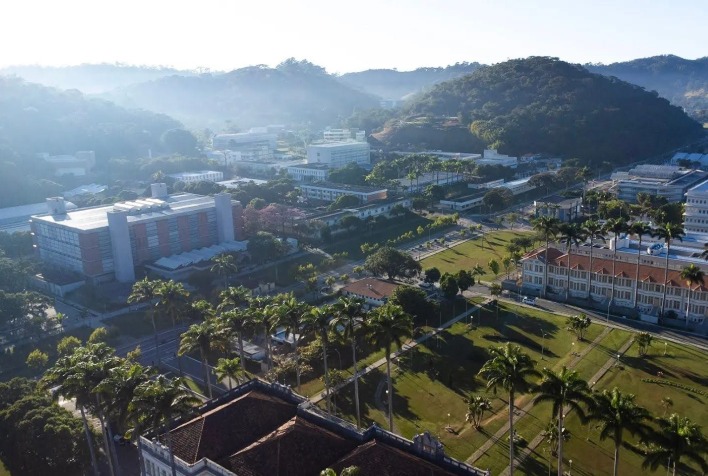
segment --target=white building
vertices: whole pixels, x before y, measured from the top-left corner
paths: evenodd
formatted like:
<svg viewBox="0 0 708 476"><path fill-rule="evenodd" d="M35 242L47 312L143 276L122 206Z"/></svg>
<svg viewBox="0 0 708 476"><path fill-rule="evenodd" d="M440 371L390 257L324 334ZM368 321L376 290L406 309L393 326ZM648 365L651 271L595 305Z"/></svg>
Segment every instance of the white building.
<svg viewBox="0 0 708 476"><path fill-rule="evenodd" d="M328 177L330 169L328 165L320 164L302 164L288 167L287 170L288 175L297 181L304 182L325 181Z"/></svg>
<svg viewBox="0 0 708 476"><path fill-rule="evenodd" d="M498 153L497 150L491 149L484 149L483 155L481 159L477 159L476 162L479 165L498 165L506 167L515 168L518 166L518 157L511 157L507 155Z"/></svg>
<svg viewBox="0 0 708 476"><path fill-rule="evenodd" d="M307 146L307 164L323 164L335 169L340 168L350 163L354 163L365 166L370 165L370 146L367 142L346 141L342 142L335 142L315 144Z"/></svg>
<svg viewBox="0 0 708 476"><path fill-rule="evenodd" d="M310 184L303 184L299 186L303 198L331 202L342 196L348 195L357 197L362 204L366 204L376 200L382 200L387 198L387 189L383 188L332 183L326 182L319 182Z"/></svg>
<svg viewBox="0 0 708 476"><path fill-rule="evenodd" d="M365 142L365 131L356 129L326 129L323 133L323 137L325 142L341 142L345 141L354 140L358 142Z"/></svg>
<svg viewBox="0 0 708 476"><path fill-rule="evenodd" d="M167 175L177 181L188 183L194 183L203 181L214 182L218 182L223 180L223 172L219 171L201 170L202 171L183 172Z"/></svg>
<svg viewBox="0 0 708 476"><path fill-rule="evenodd" d="M684 217L684 230L687 235L692 235L699 241L708 242L708 180L689 189L686 195L686 203Z"/></svg>
<svg viewBox="0 0 708 476"><path fill-rule="evenodd" d="M213 137L212 142L214 150L228 150L240 153L240 160L249 161L266 161L273 160L277 142L277 138L276 134L265 132L244 132L246 133L223 134L218 134Z"/></svg>
<svg viewBox="0 0 708 476"><path fill-rule="evenodd" d="M95 153L92 151L80 151L72 155L57 155L53 156L46 153L41 153L37 155L51 166L50 167L54 169L56 177L60 177L65 175L84 176L95 166Z"/></svg>

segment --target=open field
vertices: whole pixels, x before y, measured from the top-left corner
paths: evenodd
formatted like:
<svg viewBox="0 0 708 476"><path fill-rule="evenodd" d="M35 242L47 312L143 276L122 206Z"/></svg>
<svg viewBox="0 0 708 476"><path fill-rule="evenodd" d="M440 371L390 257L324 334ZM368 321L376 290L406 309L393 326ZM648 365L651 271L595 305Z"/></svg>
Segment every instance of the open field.
<svg viewBox="0 0 708 476"><path fill-rule="evenodd" d="M505 230L501 231L494 231L486 233L484 242L480 236L429 257L421 261L423 268L437 267L443 273L447 272L454 273L461 269L469 270L478 264L484 267L488 274L481 278L485 281L505 274L501 261L508 253L505 248L512 238L517 236L530 235L530 231L514 231ZM491 274L488 264L493 258L500 263L500 273L496 276Z"/></svg>

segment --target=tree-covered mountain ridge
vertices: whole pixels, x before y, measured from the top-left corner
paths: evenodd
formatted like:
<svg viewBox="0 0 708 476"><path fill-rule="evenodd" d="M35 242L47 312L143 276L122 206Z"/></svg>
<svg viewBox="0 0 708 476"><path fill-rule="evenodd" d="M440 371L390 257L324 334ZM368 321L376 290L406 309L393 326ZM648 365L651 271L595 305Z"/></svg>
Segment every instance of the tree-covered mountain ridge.
<svg viewBox="0 0 708 476"><path fill-rule="evenodd" d="M397 118L388 122L384 131L375 136L382 143L393 148L433 148L446 150L479 151L486 146L495 147L506 153L516 155L531 152L541 152L568 157L577 157L590 162L607 161L620 164L656 155L702 136L702 127L683 112L655 93L616 78L592 73L582 66L547 57L533 57L508 61L480 69L466 76L441 83L412 99Z"/></svg>

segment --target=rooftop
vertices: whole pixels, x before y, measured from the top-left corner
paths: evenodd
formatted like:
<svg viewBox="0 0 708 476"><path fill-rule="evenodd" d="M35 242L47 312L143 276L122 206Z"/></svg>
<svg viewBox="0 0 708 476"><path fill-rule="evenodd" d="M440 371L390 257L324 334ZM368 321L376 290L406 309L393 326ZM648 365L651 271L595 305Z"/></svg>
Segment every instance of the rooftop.
<svg viewBox="0 0 708 476"><path fill-rule="evenodd" d="M708 180L705 181L689 189L688 192L700 193L704 193L708 192Z"/></svg>
<svg viewBox="0 0 708 476"><path fill-rule="evenodd" d="M216 173L216 174L221 173L221 172L213 170L197 170L199 171L194 171L182 172L170 174L167 176L177 178L183 177L198 176L200 175Z"/></svg>
<svg viewBox="0 0 708 476"><path fill-rule="evenodd" d="M313 163L311 164L306 163L304 164L299 164L291 166L289 167L296 168L300 168L318 170L329 170L331 166L324 164Z"/></svg>
<svg viewBox="0 0 708 476"><path fill-rule="evenodd" d="M352 140L345 141L328 142L316 143L312 143L307 147L326 148L338 148L346 146L354 145L358 145L364 147L369 148L369 144L367 142L363 142Z"/></svg>
<svg viewBox="0 0 708 476"><path fill-rule="evenodd" d="M307 183L297 185L302 188L320 188L336 190L340 190L364 193L370 193L384 191L388 190L384 187L377 187L354 185L345 184L322 181Z"/></svg>
<svg viewBox="0 0 708 476"><path fill-rule="evenodd" d="M380 300L384 298L388 298L392 295L394 291L399 285L395 283L375 278L365 278L346 285L342 289L343 292L348 292L373 299Z"/></svg>

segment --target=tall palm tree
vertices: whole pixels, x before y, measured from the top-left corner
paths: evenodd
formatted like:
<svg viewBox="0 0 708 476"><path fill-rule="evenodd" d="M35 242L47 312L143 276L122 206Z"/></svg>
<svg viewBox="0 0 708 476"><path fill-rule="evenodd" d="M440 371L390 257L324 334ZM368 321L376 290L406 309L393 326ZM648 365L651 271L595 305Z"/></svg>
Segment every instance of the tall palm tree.
<svg viewBox="0 0 708 476"><path fill-rule="evenodd" d="M323 359L326 401L327 411L331 413L330 386L329 381L327 348L329 341L329 321L333 313L331 306L327 305L320 307L312 307L304 317L305 324L317 334L321 339L323 350Z"/></svg>
<svg viewBox="0 0 708 476"><path fill-rule="evenodd" d="M636 221L630 225L628 230L631 235L638 237L638 250L636 266L635 281L635 286L633 298L633 307L637 308L638 298L639 276L642 246L642 239L644 235L653 235L653 230L647 223Z"/></svg>
<svg viewBox="0 0 708 476"><path fill-rule="evenodd" d="M579 377L578 373L563 366L559 373L545 367L542 371L543 378L537 389L538 394L534 401L534 405L543 402L550 402L552 406L552 417L557 419L559 435L563 433L565 412L567 407L577 412L582 420L586 415L581 404L590 405L592 400L589 395L590 390L586 381ZM558 460L557 467L559 476L563 476L563 438L558 439Z"/></svg>
<svg viewBox="0 0 708 476"><path fill-rule="evenodd" d="M604 233L603 235L602 226L595 220L588 220L583 223L584 232L590 244L589 261L588 280L587 284L588 292L587 297L589 301L591 298L591 289L593 270L593 252L594 248L593 244L594 240L600 239L605 242Z"/></svg>
<svg viewBox="0 0 708 476"><path fill-rule="evenodd" d="M156 306L162 314L170 317L174 328L176 328L177 321L183 314L187 307L187 300L189 296L189 292L185 289L183 284L172 280L165 282L161 282L159 286L155 289L156 296L159 300Z"/></svg>
<svg viewBox="0 0 708 476"><path fill-rule="evenodd" d="M492 410L492 402L486 397L477 395L472 397L467 401L468 405L468 411L466 414L466 421L473 424L476 429L480 429L483 418L485 412Z"/></svg>
<svg viewBox="0 0 708 476"><path fill-rule="evenodd" d="M236 335L238 342L240 364L243 373L246 374L245 361L245 355L243 339L243 335L251 326L251 320L248 311L243 309L236 309L224 312L217 318L221 321L221 325L231 334Z"/></svg>
<svg viewBox="0 0 708 476"><path fill-rule="evenodd" d="M581 243L585 241L586 237L584 229L576 223L563 223L559 228L561 242L566 245L568 258L567 269L566 300L569 298L570 292L570 285L571 263L572 249L573 245L577 246Z"/></svg>
<svg viewBox="0 0 708 476"><path fill-rule="evenodd" d="M654 230L654 236L660 238L665 242L666 246L665 272L664 274L663 291L661 304L660 315L663 317L665 309L665 304L667 288L668 274L669 257L671 242L675 239L682 241L683 236L685 235L683 227L670 223L663 223Z"/></svg>
<svg viewBox="0 0 708 476"><path fill-rule="evenodd" d="M626 222L622 217L617 219L611 219L606 222L603 229L606 233L612 233L614 242L613 251L613 260L611 282L610 305L614 302L616 279L616 260L618 239L620 235L628 231L628 226Z"/></svg>
<svg viewBox="0 0 708 476"><path fill-rule="evenodd" d="M587 185L594 175L591 169L588 166L584 166L577 170L576 177L583 182L583 202L585 202L585 198L587 190Z"/></svg>
<svg viewBox="0 0 708 476"><path fill-rule="evenodd" d="M689 316L691 295L693 291L693 287L697 285L703 285L704 283L705 273L698 267L694 264L691 264L682 268L680 276L686 282L688 289L688 295L685 318L685 326L688 327L688 320Z"/></svg>
<svg viewBox="0 0 708 476"><path fill-rule="evenodd" d="M263 337L265 342L266 358L266 364L269 371L272 367L271 342L271 335L276 323L276 312L273 298L266 296L257 296L249 299L249 306L246 312L248 317L247 325L256 329L260 329L263 333Z"/></svg>
<svg viewBox="0 0 708 476"><path fill-rule="evenodd" d="M548 282L548 268L549 264L548 255L548 251L550 242L555 239L558 232L558 228L560 223L557 218L546 216L542 216L532 221L533 228L539 233L545 241L544 269L543 292L543 297L546 297Z"/></svg>
<svg viewBox="0 0 708 476"><path fill-rule="evenodd" d="M650 413L644 408L634 403L634 394L627 394L620 392L617 387L609 391L604 389L601 393L593 394L593 404L590 408L589 419L600 422L600 440L611 438L615 446L614 455L614 476L618 476L619 456L620 448L623 442L625 432L635 435L647 435L650 429L648 422L651 418Z"/></svg>
<svg viewBox="0 0 708 476"><path fill-rule="evenodd" d="M364 301L358 298L340 297L333 307L334 315L329 325L344 338L349 340L351 345L354 375L354 387L357 427L361 427L358 381L358 374L356 353L357 331L363 326L365 313L364 308Z"/></svg>
<svg viewBox="0 0 708 476"><path fill-rule="evenodd" d="M280 298L279 305L275 308L277 325L284 327L287 334L292 335L295 358L296 374L296 380L298 391L301 389L301 371L299 349L300 343L309 335L309 330L305 316L309 312L310 308L307 304L296 299L292 292Z"/></svg>
<svg viewBox="0 0 708 476"><path fill-rule="evenodd" d="M388 404L388 409L389 431L393 432L393 392L391 374L391 352L394 344L400 349L404 339L410 336L412 332L413 320L411 316L404 311L400 306L391 303L387 303L382 306L370 312L370 316L367 322L367 334L370 341L377 348L384 347L387 366Z"/></svg>
<svg viewBox="0 0 708 476"><path fill-rule="evenodd" d="M139 423L139 428L152 428L156 432L161 429L165 436L167 445L169 449L172 475L177 476L176 466L172 449L172 439L169 430L170 422L175 418L188 414L194 407L200 403L199 399L189 392L181 378L170 379L163 375L159 375L154 379L144 383L137 388L133 400L130 405L130 411L136 415L136 419Z"/></svg>
<svg viewBox="0 0 708 476"><path fill-rule="evenodd" d="M243 334L248 328L248 315L243 309L248 303L250 292L247 288L241 286L237 287L229 287L223 290L219 295L220 301L216 310L222 314L218 317L226 327L237 336L238 340L240 360L244 375L246 374L245 363L245 354L243 344Z"/></svg>
<svg viewBox="0 0 708 476"><path fill-rule="evenodd" d="M682 459L688 459L699 465L704 472L708 470L708 464L706 464L705 456L708 451L708 441L701 431L700 427L688 418L673 414L666 418L656 418L658 429L651 433L648 438L653 445L646 455L642 467L648 467L654 470L668 461L672 466L672 475L676 476L676 468Z"/></svg>
<svg viewBox="0 0 708 476"><path fill-rule="evenodd" d="M222 253L212 258L212 264L210 271L222 277L223 287L226 288L226 281L229 275L236 273L238 270L234 255L227 253Z"/></svg>
<svg viewBox="0 0 708 476"><path fill-rule="evenodd" d="M213 397L207 358L213 350L225 351L228 346L228 335L225 328L215 319L211 318L199 323L191 325L188 330L181 335L180 344L178 351L179 356L196 351L199 351L209 398Z"/></svg>
<svg viewBox="0 0 708 476"><path fill-rule="evenodd" d="M514 400L516 395L529 392L533 387L529 379L541 375L534 368L534 362L529 355L523 352L520 346L508 343L504 346L490 349L491 358L483 365L479 372L480 376L487 380L487 388L493 389L496 395L497 387L505 390L508 394L509 435L510 476L513 476L514 468Z"/></svg>
<svg viewBox="0 0 708 476"><path fill-rule="evenodd" d="M234 359L222 358L218 359L215 369L216 376L220 381L226 378L229 378L229 391L233 388L231 381L234 379L238 386L240 382L238 376L241 370L239 357L232 358Z"/></svg>
<svg viewBox="0 0 708 476"><path fill-rule="evenodd" d="M127 299L128 303L151 304L158 299L157 290L163 282L159 280L149 280L147 277L135 282L132 287L131 293ZM156 325L155 316L156 311L154 305L150 305L148 308L147 313L151 320L154 332L154 336L157 360L159 364L161 361L158 334Z"/></svg>

